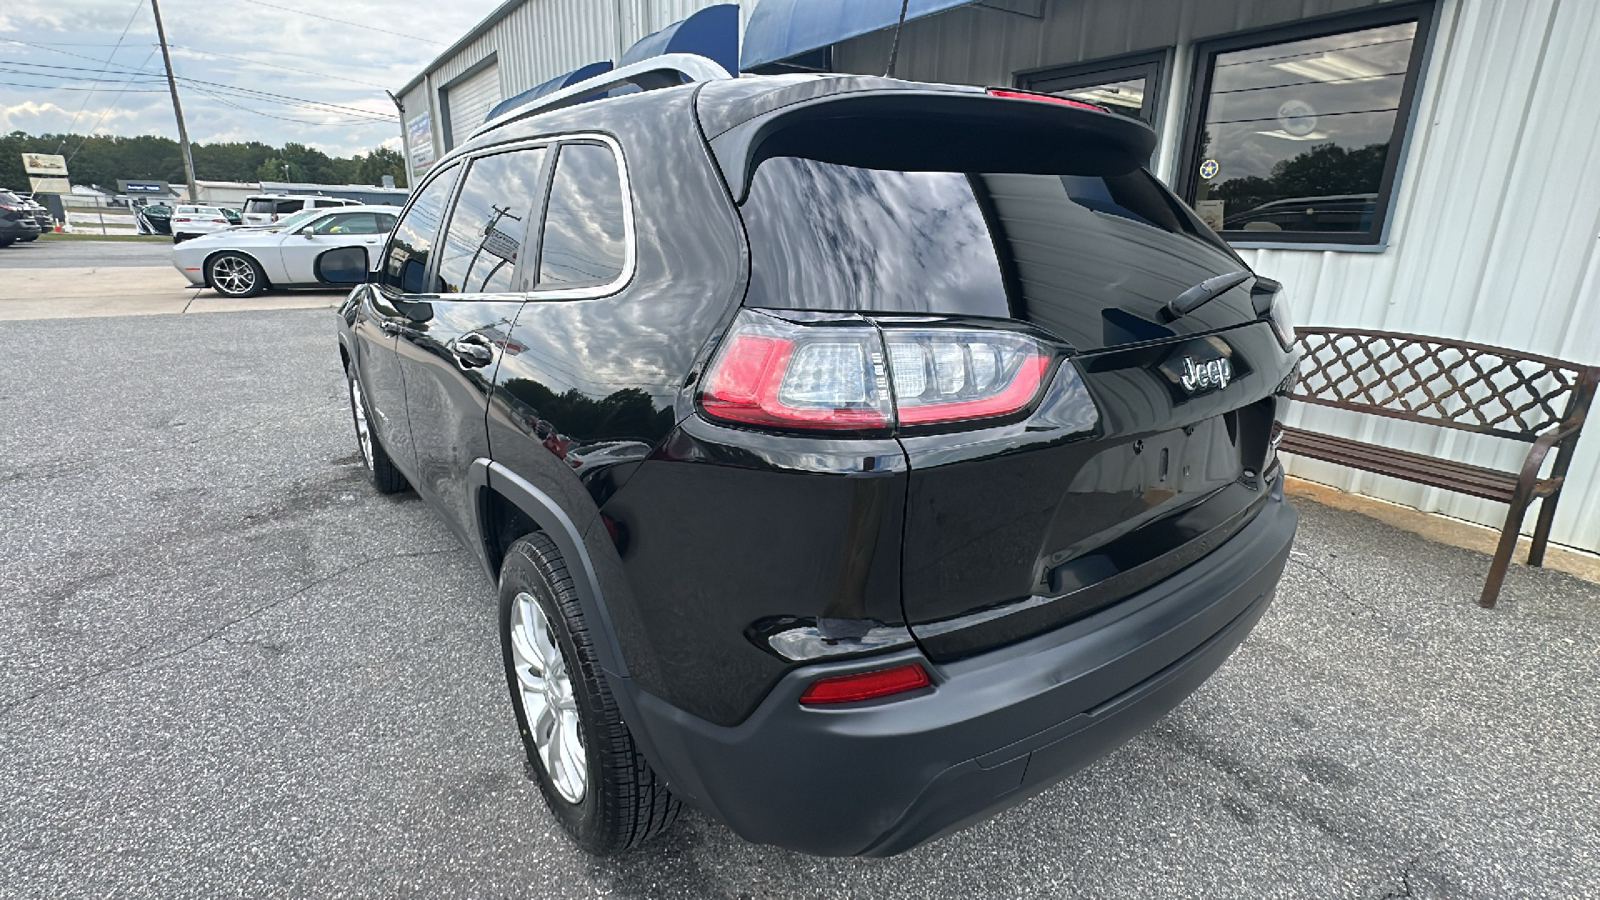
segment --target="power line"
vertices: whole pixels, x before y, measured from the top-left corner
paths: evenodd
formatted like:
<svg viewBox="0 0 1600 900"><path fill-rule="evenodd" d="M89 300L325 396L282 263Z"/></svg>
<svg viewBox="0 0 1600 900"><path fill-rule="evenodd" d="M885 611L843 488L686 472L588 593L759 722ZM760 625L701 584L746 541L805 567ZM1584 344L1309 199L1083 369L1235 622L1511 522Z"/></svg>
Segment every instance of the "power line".
<svg viewBox="0 0 1600 900"><path fill-rule="evenodd" d="M11 87L25 88L39 90L53 90L86 91L93 92L103 89L96 87L76 87L64 85L44 85L9 82L0 82L0 85ZM164 93L162 89L133 89L128 92L147 92Z"/></svg>
<svg viewBox="0 0 1600 900"><path fill-rule="evenodd" d="M123 88L101 112L95 123L73 151L67 158L68 163L86 144L88 139L100 125L108 114L117 104L125 93L129 92L130 89L126 83ZM153 46L147 56L138 66L142 69L157 52L158 47Z"/></svg>
<svg viewBox="0 0 1600 900"><path fill-rule="evenodd" d="M247 107L233 102L225 97L204 88L195 87L195 90L229 106L259 115L283 121L304 125L347 127L356 126L370 126L376 123L371 120L366 120L335 122L317 122L290 118Z"/></svg>
<svg viewBox="0 0 1600 900"><path fill-rule="evenodd" d="M339 19L288 7L279 6L259 0L243 0L248 3L287 12L295 13L355 27L437 45L444 46L446 42L442 42L378 28L360 23Z"/></svg>
<svg viewBox="0 0 1600 900"><path fill-rule="evenodd" d="M143 0L135 0L133 11L124 27L111 52L107 55L100 74L104 75L106 70L110 68L113 59L120 48L131 26L143 7ZM71 133L81 115L86 108L92 95L92 91L85 98L79 109L75 114L66 132ZM65 143L65 137L55 151L59 154Z"/></svg>
<svg viewBox="0 0 1600 900"><path fill-rule="evenodd" d="M174 76L181 82L191 85L202 85L226 91L282 101L292 101L287 104L329 108L346 114L361 115L387 122L397 121L396 117L363 108L262 91L182 76ZM51 65L0 59L0 63L65 71L91 72L95 70L80 67ZM139 69L116 69L115 74L146 77L159 80L164 77L161 73L144 70L141 65ZM44 73L18 73L38 76L71 79L78 76L63 76ZM94 79L115 83L105 79Z"/></svg>
<svg viewBox="0 0 1600 900"><path fill-rule="evenodd" d="M208 56L232 59L254 65L264 66L331 79L345 81L377 88L384 89L385 85L309 70L302 69L206 50L179 45L168 45L175 49L179 49Z"/></svg>

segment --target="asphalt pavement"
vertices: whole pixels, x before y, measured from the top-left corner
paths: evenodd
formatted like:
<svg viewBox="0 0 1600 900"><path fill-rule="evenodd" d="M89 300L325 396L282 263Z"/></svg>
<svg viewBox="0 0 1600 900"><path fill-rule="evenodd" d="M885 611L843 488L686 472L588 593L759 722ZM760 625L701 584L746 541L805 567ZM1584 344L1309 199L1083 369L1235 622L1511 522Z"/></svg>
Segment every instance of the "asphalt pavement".
<svg viewBox="0 0 1600 900"><path fill-rule="evenodd" d="M749 897L1587 897L1600 885L1600 588L1556 572L1514 567L1497 611L1473 603L1489 560L1338 509L1302 503L1303 529L1274 608L1221 672L1160 724L1067 782L983 824L892 860L820 860L744 843L707 817L690 812L666 838L619 859L595 860L572 848L523 776L499 661L491 586L438 520L411 493L385 499L368 489L358 461L328 311L293 310L0 323L0 678L0 896Z"/></svg>
<svg viewBox="0 0 1600 900"><path fill-rule="evenodd" d="M53 240L42 238L28 243L15 243L0 250L0 270L22 268L171 266L171 239L160 241ZM4 278L0 275L0 285L4 285Z"/></svg>

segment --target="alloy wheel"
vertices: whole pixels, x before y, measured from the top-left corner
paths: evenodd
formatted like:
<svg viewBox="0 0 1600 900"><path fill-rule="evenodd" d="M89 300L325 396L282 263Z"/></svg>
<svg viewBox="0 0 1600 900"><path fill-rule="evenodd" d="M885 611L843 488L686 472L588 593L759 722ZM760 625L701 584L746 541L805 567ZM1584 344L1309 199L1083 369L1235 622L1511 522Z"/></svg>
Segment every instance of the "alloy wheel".
<svg viewBox="0 0 1600 900"><path fill-rule="evenodd" d="M572 683L564 657L555 642L555 636L541 607L529 592L519 592L513 601L510 632L515 669L525 716L539 757L550 784L563 799L572 804L581 802L586 793L588 776L587 756Z"/></svg>
<svg viewBox="0 0 1600 900"><path fill-rule="evenodd" d="M225 294L236 295L248 293L256 286L256 273L253 265L243 258L229 255L221 257L214 262L212 268L212 280L214 285Z"/></svg>

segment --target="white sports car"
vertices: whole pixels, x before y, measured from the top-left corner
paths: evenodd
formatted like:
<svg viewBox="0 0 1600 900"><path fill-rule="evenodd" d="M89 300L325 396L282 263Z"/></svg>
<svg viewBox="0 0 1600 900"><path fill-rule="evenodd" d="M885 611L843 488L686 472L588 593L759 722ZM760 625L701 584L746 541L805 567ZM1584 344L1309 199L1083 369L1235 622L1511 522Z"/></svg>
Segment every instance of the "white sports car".
<svg viewBox="0 0 1600 900"><path fill-rule="evenodd" d="M227 297L249 297L271 288L306 288L345 287L362 281L377 262L381 249L397 220L398 208L391 206L348 206L339 208L305 210L265 227L236 227L190 239L174 247L173 263L195 287L210 287Z"/></svg>

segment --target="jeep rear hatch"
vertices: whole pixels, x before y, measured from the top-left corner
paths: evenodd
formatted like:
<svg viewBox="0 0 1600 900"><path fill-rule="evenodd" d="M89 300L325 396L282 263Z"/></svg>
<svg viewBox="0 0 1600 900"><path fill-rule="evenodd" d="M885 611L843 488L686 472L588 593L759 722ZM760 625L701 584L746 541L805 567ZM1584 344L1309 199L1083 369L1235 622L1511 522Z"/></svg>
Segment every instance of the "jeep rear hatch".
<svg viewBox="0 0 1600 900"><path fill-rule="evenodd" d="M715 366L701 408L713 417L775 429L885 429L897 436L910 465L902 554L902 599L908 627L933 659L953 659L1082 619L1181 571L1244 527L1266 495L1273 394L1292 362L1251 291L1256 281L1234 253L1141 166L1148 153L1118 117L1099 111L978 95L884 91L863 118L837 99L786 105L727 130L742 143L716 149L745 219L752 260L746 306L768 311L778 324L742 320ZM929 118L928 110L952 95L963 101L951 116ZM863 318L881 338L848 330Z"/></svg>

